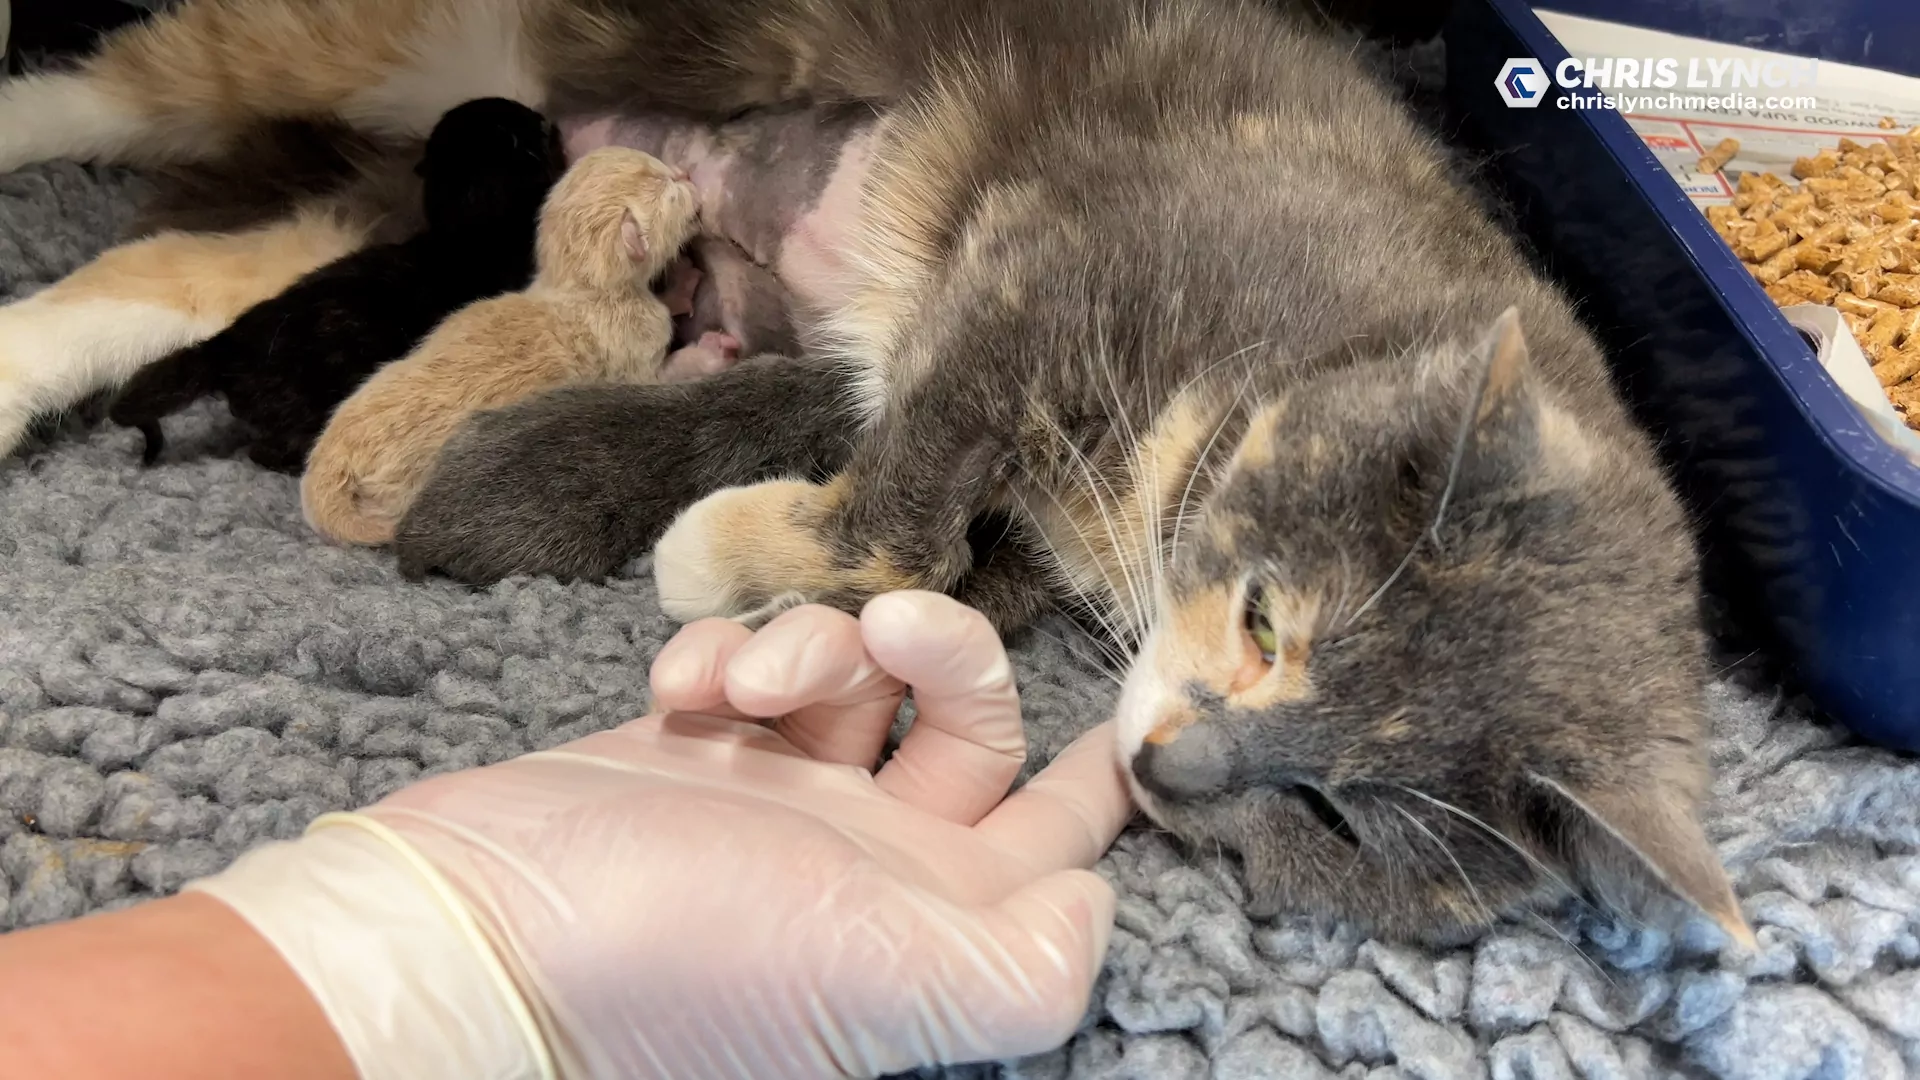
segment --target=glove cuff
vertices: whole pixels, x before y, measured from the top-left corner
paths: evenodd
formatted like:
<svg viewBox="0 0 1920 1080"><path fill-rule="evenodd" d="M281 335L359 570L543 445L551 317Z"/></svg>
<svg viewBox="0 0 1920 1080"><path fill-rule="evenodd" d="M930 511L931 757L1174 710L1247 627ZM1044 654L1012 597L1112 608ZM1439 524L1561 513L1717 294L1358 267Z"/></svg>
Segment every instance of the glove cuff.
<svg viewBox="0 0 1920 1080"><path fill-rule="evenodd" d="M322 1007L364 1080L554 1080L557 1074L551 1054L528 1007L470 910L442 875L387 826L358 814L327 814L315 820L304 838L256 847L219 874L184 887L214 897L235 910L282 955Z"/></svg>

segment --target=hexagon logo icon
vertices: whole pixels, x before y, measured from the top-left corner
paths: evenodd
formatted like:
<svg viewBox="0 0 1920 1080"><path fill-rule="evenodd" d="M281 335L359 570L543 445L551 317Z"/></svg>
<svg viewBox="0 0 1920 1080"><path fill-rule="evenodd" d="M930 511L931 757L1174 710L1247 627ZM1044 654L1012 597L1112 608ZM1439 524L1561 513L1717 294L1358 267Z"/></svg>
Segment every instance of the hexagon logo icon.
<svg viewBox="0 0 1920 1080"><path fill-rule="evenodd" d="M1551 84L1544 66L1536 58L1507 58L1495 81L1496 88L1509 108L1533 108L1539 106L1549 95Z"/></svg>

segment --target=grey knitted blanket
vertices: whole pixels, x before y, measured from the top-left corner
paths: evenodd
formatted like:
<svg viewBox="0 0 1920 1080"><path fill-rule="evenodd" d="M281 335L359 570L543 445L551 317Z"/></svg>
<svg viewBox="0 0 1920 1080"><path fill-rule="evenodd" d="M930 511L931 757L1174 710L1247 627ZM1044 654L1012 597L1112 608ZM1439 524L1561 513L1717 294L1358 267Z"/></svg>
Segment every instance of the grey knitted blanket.
<svg viewBox="0 0 1920 1080"><path fill-rule="evenodd" d="M323 545L302 524L295 480L253 468L218 432L219 406L203 405L176 425L160 466L140 468L137 433L70 420L22 457L0 463L0 930L29 926L163 895L265 840L295 836L319 812L361 805L429 773L493 762L625 720L643 709L646 666L670 632L644 572L601 588L517 579L486 590L402 583L385 556ZM1713 691L1719 776L1710 827L1765 949L1752 963L1726 968L1696 934L1671 936L1574 911L1517 922L1467 947L1434 954L1364 939L1347 928L1299 918L1256 925L1239 912L1239 886L1221 865L1183 857L1163 836L1143 828L1127 834L1101 867L1123 896L1109 961L1083 1030L1063 1049L1034 1060L952 1074L1164 1080L1209 1077L1524 1078L1710 1076L1776 1080L1904 1076L1920 1062L1920 764L1862 746L1763 695L1723 685ZM0 293L15 297L57 278L102 245L132 204L131 179L60 163L0 178ZM1037 758L1045 758L1109 710L1114 692L1072 630L1057 624L1023 636L1013 648Z"/></svg>

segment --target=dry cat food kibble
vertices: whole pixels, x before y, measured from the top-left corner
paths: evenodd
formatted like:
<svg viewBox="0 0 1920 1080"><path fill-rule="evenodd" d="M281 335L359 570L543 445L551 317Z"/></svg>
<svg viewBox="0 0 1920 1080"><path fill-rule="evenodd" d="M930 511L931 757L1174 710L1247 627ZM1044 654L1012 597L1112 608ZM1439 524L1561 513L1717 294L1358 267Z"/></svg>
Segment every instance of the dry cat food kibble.
<svg viewBox="0 0 1920 1080"><path fill-rule="evenodd" d="M1797 159L1792 170L1799 183L1762 173L1742 174L1733 204L1708 207L1710 221L1776 303L1784 307L1808 302L1839 308L1887 395L1910 427L1920 431L1920 198L1920 127L1911 132L1863 145L1846 138L1816 155Z"/></svg>
<svg viewBox="0 0 1920 1080"><path fill-rule="evenodd" d="M1719 171L1736 156L1740 148L1739 140L1731 138L1725 138L1700 159L1696 166L1696 171L1703 173L1714 173Z"/></svg>

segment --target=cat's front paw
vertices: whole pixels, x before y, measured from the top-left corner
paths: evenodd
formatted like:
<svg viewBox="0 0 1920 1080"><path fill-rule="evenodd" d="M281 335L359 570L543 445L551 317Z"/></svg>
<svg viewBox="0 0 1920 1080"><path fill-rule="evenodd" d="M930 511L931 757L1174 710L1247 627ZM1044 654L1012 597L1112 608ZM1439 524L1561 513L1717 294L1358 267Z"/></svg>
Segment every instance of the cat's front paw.
<svg viewBox="0 0 1920 1080"><path fill-rule="evenodd" d="M663 611L682 623L719 615L755 625L790 607L811 601L855 612L869 598L888 591L933 587L931 580L905 571L887 543L849 532L840 512L850 482L845 474L822 486L797 480L776 480L719 490L688 506L666 531L653 551L654 575Z"/></svg>
<svg viewBox="0 0 1920 1080"><path fill-rule="evenodd" d="M610 403L575 389L475 415L445 445L429 479L399 525L393 543L403 575L416 581L433 572L473 584L488 584L510 576L547 574L564 580L605 578L640 553L678 506L650 506L648 476L633 476L636 455L646 455L646 447L632 447L620 428L635 418L604 407ZM658 509L657 524L649 528L649 509Z"/></svg>
<svg viewBox="0 0 1920 1080"><path fill-rule="evenodd" d="M716 615L754 623L806 600L822 600L836 588L833 557L818 528L831 508L830 489L799 481L781 480L719 490L690 506L672 523L653 551L654 574L663 611L682 623Z"/></svg>

